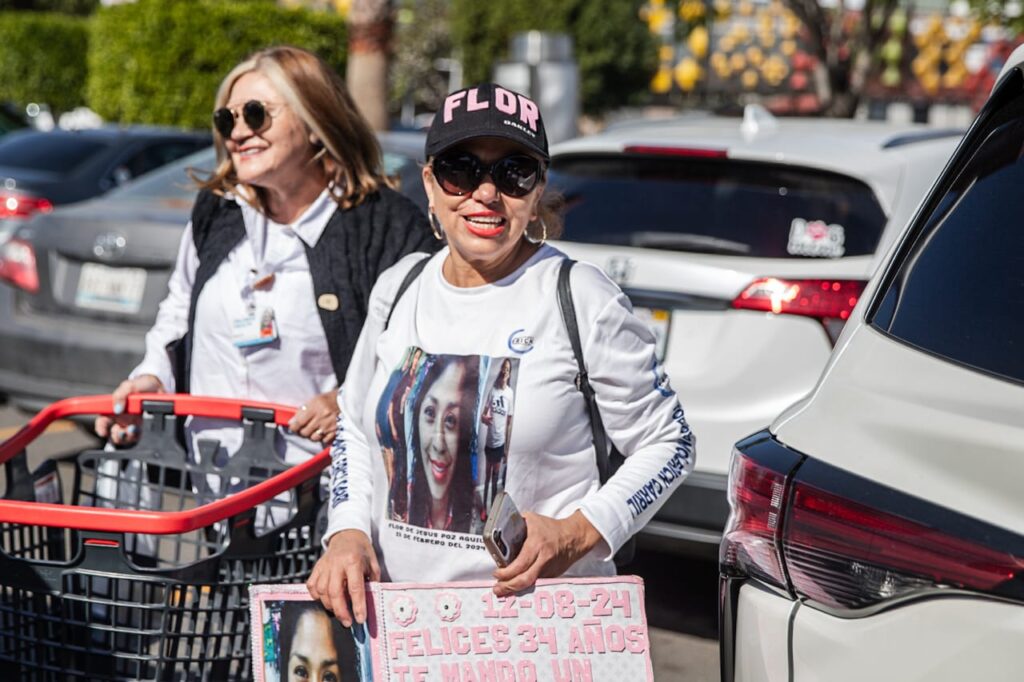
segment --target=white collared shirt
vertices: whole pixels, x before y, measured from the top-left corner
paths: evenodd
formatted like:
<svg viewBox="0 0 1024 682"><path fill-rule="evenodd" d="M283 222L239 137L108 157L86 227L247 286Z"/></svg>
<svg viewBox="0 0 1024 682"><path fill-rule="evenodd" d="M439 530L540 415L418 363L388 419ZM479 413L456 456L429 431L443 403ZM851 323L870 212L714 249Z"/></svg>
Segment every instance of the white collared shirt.
<svg viewBox="0 0 1024 682"><path fill-rule="evenodd" d="M241 208L246 236L228 255L200 292L197 304L190 375L192 395L240 398L299 406L315 396L338 387L315 298L305 247L314 247L337 207L327 188L293 224L278 224L239 198L232 197ZM189 223L183 235L175 267L170 279L168 295L160 305L155 324L146 335L146 356L130 375L155 374L170 393L176 390L166 344L183 336L187 329L189 306L199 260ZM246 348L235 347L232 335L232 321L245 313L250 299L257 311L272 307L279 336L274 343ZM194 437L217 438L232 454L241 442L241 428L211 428L210 420L194 419L188 428ZM288 461L296 462L319 450L322 446L286 433ZM245 285L272 273L274 277L271 287L254 289Z"/></svg>

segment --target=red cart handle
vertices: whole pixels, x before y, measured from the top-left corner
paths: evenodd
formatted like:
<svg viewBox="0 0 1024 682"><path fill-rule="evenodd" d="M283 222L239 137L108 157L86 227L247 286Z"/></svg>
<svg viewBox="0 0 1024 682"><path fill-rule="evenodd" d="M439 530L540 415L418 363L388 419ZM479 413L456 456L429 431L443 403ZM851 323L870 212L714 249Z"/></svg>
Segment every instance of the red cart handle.
<svg viewBox="0 0 1024 682"><path fill-rule="evenodd" d="M111 509L32 502L0 500L0 522L120 533L175 534L196 530L239 514L315 477L330 464L329 447L310 459L245 490L190 510L171 512ZM253 408L273 411L274 424L285 426L295 413L296 408L272 403L246 402L234 399L199 397L181 394L134 394L127 397L124 414L142 415L142 401L154 401L173 404L174 414L180 416L199 416L241 421L243 409ZM78 415L113 415L113 398L109 395L65 399L49 405L36 415L16 434L0 445L0 463L5 462L22 450L55 420Z"/></svg>

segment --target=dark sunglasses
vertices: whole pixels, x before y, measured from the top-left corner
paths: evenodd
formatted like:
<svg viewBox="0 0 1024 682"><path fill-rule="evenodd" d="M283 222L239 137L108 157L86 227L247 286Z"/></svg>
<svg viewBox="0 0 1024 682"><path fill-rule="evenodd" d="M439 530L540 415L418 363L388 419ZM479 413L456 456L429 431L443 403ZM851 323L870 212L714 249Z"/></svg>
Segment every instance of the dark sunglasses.
<svg viewBox="0 0 1024 682"><path fill-rule="evenodd" d="M241 117L252 132L259 132L264 126L269 116L266 103L256 100L250 100L241 105ZM224 138L229 138L234 128L237 117L236 109L222 107L213 112L213 122L216 129Z"/></svg>
<svg viewBox="0 0 1024 682"><path fill-rule="evenodd" d="M486 175L490 175L496 188L505 195L515 197L522 197L530 193L542 178L541 162L535 158L524 154L513 154L500 159L490 164L486 164L474 155L467 152L454 152L437 156L432 163L432 171L440 186L447 194L461 196L472 192L478 188Z"/></svg>

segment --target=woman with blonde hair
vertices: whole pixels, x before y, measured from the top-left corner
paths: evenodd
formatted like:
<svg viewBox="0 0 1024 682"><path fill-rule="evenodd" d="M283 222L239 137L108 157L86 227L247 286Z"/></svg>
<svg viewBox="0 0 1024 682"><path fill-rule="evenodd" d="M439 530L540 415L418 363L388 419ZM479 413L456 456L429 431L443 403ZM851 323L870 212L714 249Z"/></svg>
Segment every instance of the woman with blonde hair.
<svg viewBox="0 0 1024 682"><path fill-rule="evenodd" d="M333 439L338 413L335 395L346 374L350 357L368 311L369 295L378 274L411 252L437 250L425 217L411 201L389 187L376 137L356 108L340 77L315 54L299 48L282 45L258 51L233 68L218 88L213 115L213 132L219 165L203 180L156 323L146 336L146 356L114 393L114 413L119 413L128 394L142 392L182 392L301 405L278 449L289 462L299 461ZM99 417L95 430L120 445L136 439L139 425L123 417ZM231 454L242 440L239 428L216 428L197 419L189 425L192 440L200 430Z"/></svg>

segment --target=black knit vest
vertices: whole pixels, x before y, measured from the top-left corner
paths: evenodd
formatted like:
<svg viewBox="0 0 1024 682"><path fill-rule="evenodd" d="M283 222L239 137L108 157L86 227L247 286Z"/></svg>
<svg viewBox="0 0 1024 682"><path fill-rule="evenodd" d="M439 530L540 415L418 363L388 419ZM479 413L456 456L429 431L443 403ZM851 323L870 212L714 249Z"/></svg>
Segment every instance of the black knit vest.
<svg viewBox="0 0 1024 682"><path fill-rule="evenodd" d="M379 273L410 252L437 249L431 242L429 226L424 215L413 203L393 190L383 188L355 207L334 212L316 245L305 247L319 316L327 339L330 357L339 386L344 380L353 350L366 317L370 291ZM177 393L188 393L197 303L203 288L229 254L246 237L241 209L236 202L205 190L198 195L192 214L192 230L199 261L192 290L187 335L168 346L174 368Z"/></svg>

